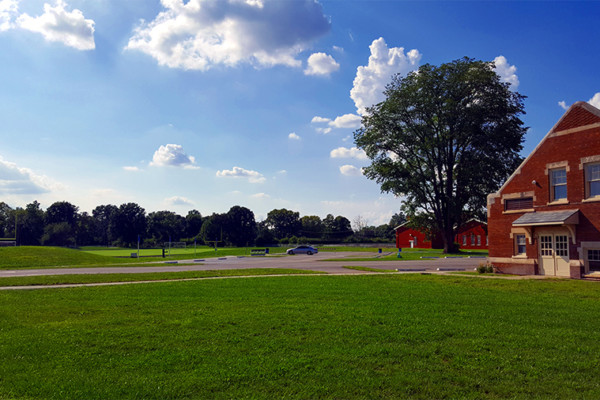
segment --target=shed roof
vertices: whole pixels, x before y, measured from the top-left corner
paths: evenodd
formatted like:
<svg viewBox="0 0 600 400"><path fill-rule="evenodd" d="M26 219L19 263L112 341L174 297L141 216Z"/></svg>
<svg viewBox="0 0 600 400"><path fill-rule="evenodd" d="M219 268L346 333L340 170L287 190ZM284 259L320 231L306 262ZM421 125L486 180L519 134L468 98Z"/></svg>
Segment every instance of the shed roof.
<svg viewBox="0 0 600 400"><path fill-rule="evenodd" d="M555 225L578 224L579 220L578 209L573 210L550 211L546 212L532 212L524 214L513 222L513 226L530 226Z"/></svg>

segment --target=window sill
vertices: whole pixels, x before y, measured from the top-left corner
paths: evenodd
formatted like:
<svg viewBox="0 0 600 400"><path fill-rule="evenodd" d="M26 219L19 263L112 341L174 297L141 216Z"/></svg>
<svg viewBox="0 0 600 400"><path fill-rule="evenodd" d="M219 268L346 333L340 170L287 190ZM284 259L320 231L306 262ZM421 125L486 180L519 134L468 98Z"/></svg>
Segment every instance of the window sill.
<svg viewBox="0 0 600 400"><path fill-rule="evenodd" d="M569 204L569 201L566 199L560 199L562 200L553 201L546 204L549 206L558 205L562 205Z"/></svg>
<svg viewBox="0 0 600 400"><path fill-rule="evenodd" d="M600 196L597 196L588 198L582 200L583 203L592 202L600 202Z"/></svg>
<svg viewBox="0 0 600 400"><path fill-rule="evenodd" d="M526 259L528 258L526 254L519 254L521 255L516 255L512 256L512 259Z"/></svg>
<svg viewBox="0 0 600 400"><path fill-rule="evenodd" d="M532 208L530 209L526 209L514 210L510 210L506 211L506 210L501 213L505 214L514 214L521 213L532 212L535 210Z"/></svg>

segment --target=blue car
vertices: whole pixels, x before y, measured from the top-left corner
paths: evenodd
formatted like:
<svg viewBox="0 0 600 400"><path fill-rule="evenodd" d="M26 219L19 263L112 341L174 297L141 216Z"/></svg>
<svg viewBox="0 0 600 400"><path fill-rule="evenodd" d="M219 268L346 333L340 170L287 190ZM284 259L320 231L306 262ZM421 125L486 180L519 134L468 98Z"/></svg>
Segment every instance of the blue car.
<svg viewBox="0 0 600 400"><path fill-rule="evenodd" d="M300 254L305 254L310 255L318 253L318 249L311 246L306 245L302 245L297 247L289 249L285 252L289 255Z"/></svg>

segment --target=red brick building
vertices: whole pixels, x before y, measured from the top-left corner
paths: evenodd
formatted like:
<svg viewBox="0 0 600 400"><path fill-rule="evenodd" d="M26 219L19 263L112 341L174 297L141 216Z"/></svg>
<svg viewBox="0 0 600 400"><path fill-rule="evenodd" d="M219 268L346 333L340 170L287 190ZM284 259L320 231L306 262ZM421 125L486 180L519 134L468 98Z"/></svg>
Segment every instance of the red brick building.
<svg viewBox="0 0 600 400"><path fill-rule="evenodd" d="M502 272L520 274L534 274L580 278L591 271L600 270L600 110L584 102L577 102L571 106L526 159L497 192L489 195L487 200L488 208L489 260Z"/></svg>
<svg viewBox="0 0 600 400"><path fill-rule="evenodd" d="M418 230L416 230L407 226L408 222L405 223L395 228L396 242L396 248L431 248L438 249L443 248L443 241L439 235L435 235L431 238L428 238L426 234Z"/></svg>
<svg viewBox="0 0 600 400"><path fill-rule="evenodd" d="M455 238L455 242L459 244L461 250L465 249L474 250L478 249L483 250L488 249L488 244L487 223L475 219L471 219L465 223L462 227L458 229Z"/></svg>

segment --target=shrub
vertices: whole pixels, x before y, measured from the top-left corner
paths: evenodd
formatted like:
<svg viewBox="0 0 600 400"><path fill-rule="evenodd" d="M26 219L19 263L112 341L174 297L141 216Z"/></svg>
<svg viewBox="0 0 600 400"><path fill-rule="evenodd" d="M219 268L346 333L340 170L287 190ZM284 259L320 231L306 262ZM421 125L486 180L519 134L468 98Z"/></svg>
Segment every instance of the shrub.
<svg viewBox="0 0 600 400"><path fill-rule="evenodd" d="M486 264L481 263L477 268L477 270L480 274L487 273L495 273L493 264L489 263L484 263Z"/></svg>

